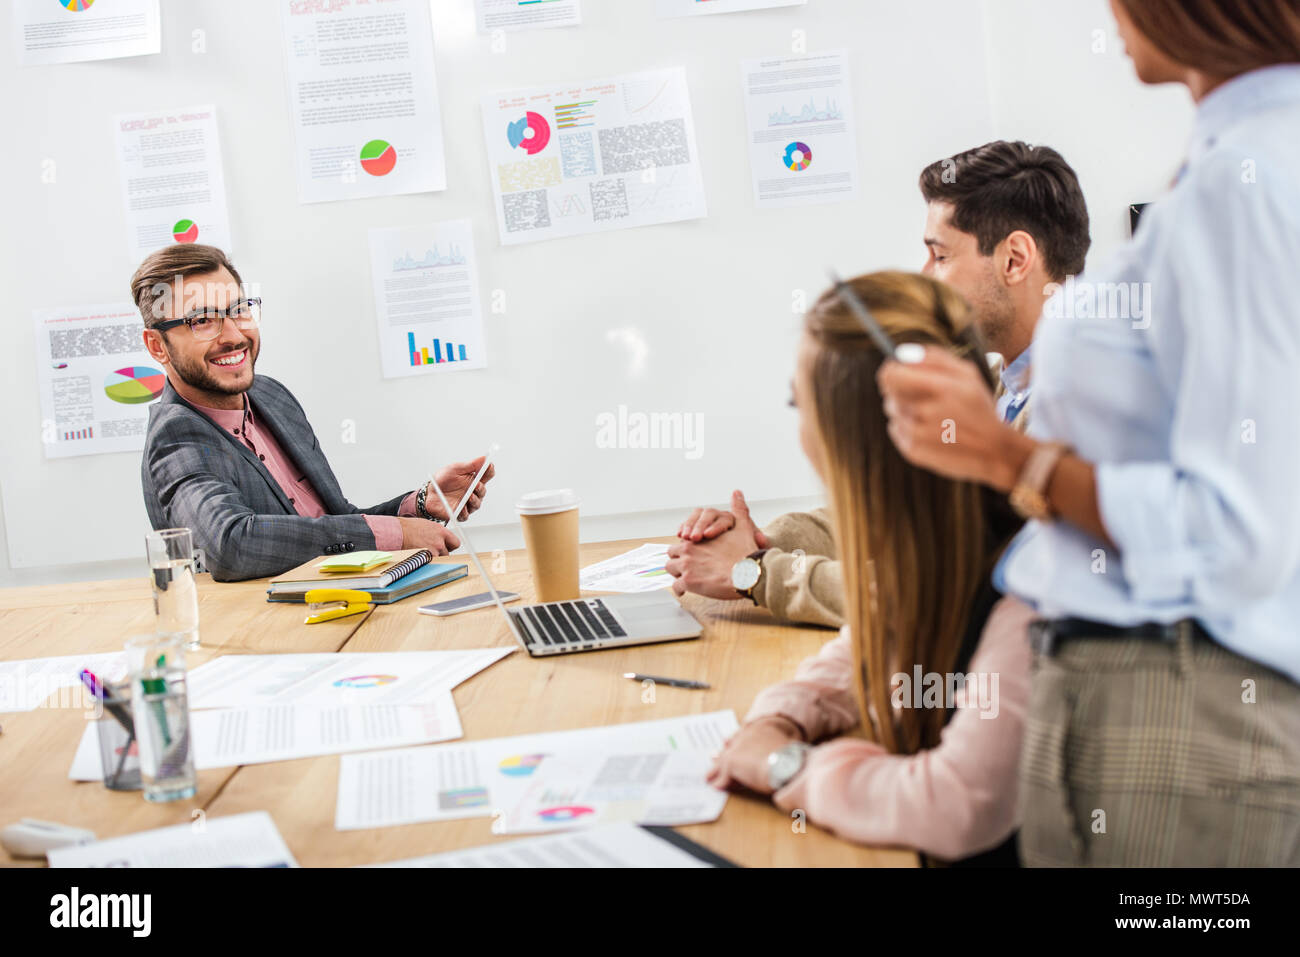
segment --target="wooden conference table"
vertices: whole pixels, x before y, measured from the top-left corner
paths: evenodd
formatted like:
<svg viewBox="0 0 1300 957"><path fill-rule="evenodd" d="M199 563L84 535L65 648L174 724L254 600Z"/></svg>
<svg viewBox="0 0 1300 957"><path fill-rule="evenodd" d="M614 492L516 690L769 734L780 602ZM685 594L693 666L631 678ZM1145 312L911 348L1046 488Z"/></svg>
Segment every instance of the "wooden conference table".
<svg viewBox="0 0 1300 957"><path fill-rule="evenodd" d="M479 818L345 832L334 830L339 756L199 771L197 795L190 801L152 806L137 792L110 792L99 784L70 782L67 772L86 723L80 706L0 715L0 827L28 816L86 828L104 838L190 821L201 813L214 816L268 810L297 860L304 866L343 866L387 861L512 839L492 834L490 818ZM757 691L787 677L831 636L826 630L775 624L767 613L748 604L686 596L684 603L706 627L701 639L534 660L520 650L461 684L453 693L467 740L656 719L730 708L742 719ZM442 619L417 613L418 604L485 591L471 563L469 578L366 614L305 626L303 606L267 604L264 581L220 585L201 575L199 587L202 649L190 656L190 667L222 654L290 652L364 652L478 648L516 644L493 607ZM141 579L0 590L0 661L119 650L127 637L152 630L152 599L146 577ZM744 866L917 866L917 856L908 850L863 848L838 839L810 824L800 833L787 815L761 799L733 794L718 822L679 828L684 835ZM523 550L496 554L492 571L494 584L532 599L532 584ZM656 686L654 703L643 703L641 684L621 677L629 671L709 681L712 691ZM580 557L584 565L620 554L644 540L583 545ZM0 864L11 866L44 862L15 861L0 850Z"/></svg>

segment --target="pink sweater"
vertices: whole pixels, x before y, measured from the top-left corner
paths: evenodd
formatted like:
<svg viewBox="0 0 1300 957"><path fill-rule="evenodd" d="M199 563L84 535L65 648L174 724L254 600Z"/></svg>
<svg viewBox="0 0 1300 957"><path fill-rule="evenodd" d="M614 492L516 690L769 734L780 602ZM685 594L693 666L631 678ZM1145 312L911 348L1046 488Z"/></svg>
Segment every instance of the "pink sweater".
<svg viewBox="0 0 1300 957"><path fill-rule="evenodd" d="M970 700L961 702L943 730L938 746L912 755L892 755L875 742L840 736L860 723L853 686L851 646L847 629L800 665L793 680L765 689L756 699L745 721L780 714L802 726L811 741L834 738L812 749L803 771L772 797L776 805L787 812L802 808L809 820L845 838L866 844L907 846L946 860L956 860L999 845L1018 827L1017 770L1029 690L1031 656L1026 630L1035 613L1015 598L1004 598L993 608L968 667ZM918 690L907 689L907 703L919 702L925 681Z"/></svg>

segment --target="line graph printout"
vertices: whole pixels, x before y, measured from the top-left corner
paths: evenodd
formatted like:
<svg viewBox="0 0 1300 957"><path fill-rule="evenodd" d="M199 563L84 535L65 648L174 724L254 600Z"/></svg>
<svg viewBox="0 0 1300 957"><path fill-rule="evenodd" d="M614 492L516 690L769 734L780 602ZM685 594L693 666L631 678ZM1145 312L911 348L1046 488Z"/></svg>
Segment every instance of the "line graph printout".
<svg viewBox="0 0 1300 957"><path fill-rule="evenodd" d="M704 217L707 213L689 96L683 68L671 68L567 85L532 88L488 95L481 102L500 237L503 245Z"/></svg>
<svg viewBox="0 0 1300 957"><path fill-rule="evenodd" d="M748 60L741 64L755 203L761 208L824 204L854 199L859 194L856 134L853 120L852 93L845 50L810 55Z"/></svg>

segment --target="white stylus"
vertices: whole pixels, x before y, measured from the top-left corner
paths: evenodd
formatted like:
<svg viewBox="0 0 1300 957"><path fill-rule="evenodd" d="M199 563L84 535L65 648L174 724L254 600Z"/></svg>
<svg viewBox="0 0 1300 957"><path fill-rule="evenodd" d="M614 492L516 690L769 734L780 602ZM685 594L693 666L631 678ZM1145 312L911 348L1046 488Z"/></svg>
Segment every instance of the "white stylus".
<svg viewBox="0 0 1300 957"><path fill-rule="evenodd" d="M466 505L470 497L474 492L491 463L493 455L500 449L499 444L494 442L490 447L485 456L484 461L457 507L454 515L458 517ZM431 473L429 481L437 490L437 485ZM442 503L446 508L446 502L444 498Z"/></svg>

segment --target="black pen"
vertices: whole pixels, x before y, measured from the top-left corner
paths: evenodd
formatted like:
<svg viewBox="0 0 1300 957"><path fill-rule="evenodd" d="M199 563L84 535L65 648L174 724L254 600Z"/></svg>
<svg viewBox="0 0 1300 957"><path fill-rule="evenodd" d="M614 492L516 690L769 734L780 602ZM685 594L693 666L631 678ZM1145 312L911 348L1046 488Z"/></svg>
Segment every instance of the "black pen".
<svg viewBox="0 0 1300 957"><path fill-rule="evenodd" d="M623 674L625 678L640 681L648 681L673 687L704 690L711 689L710 685L704 682L647 675L632 672Z"/></svg>

